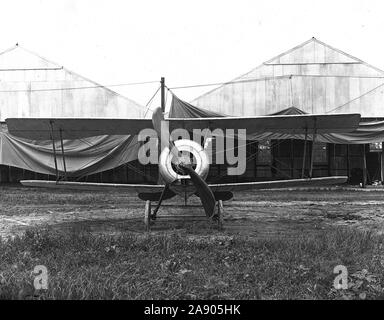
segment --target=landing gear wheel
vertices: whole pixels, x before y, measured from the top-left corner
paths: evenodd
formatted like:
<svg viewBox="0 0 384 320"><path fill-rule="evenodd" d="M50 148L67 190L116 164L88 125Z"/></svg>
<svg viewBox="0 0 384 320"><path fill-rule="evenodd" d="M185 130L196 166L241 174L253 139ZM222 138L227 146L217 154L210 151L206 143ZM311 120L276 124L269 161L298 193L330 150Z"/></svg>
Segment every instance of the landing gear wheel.
<svg viewBox="0 0 384 320"><path fill-rule="evenodd" d="M144 219L145 229L147 232L150 231L150 227L151 213L151 201L149 200L147 200L145 204L145 208Z"/></svg>

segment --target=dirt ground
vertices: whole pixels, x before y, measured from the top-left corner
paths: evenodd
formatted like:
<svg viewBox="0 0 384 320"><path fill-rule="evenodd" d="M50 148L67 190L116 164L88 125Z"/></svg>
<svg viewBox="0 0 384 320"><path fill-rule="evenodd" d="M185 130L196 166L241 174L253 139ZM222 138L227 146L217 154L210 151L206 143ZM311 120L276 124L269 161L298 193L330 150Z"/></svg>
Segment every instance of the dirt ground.
<svg viewBox="0 0 384 320"><path fill-rule="evenodd" d="M259 190L237 193L233 200L224 203L224 235L243 234L255 237L284 236L290 237L309 232L320 232L334 226L343 226L371 230L378 233L384 233L384 190L348 190L335 188L328 190ZM56 228L82 229L93 232L108 233L130 232L144 233L143 215L144 211L144 204L135 194L103 192L73 192L58 190L36 189L19 186L1 186L0 191L0 237L13 236L24 232L27 228L49 226ZM184 206L184 199L180 197L165 201L159 212L159 218L152 227L153 232L161 232L175 229L184 231L191 235L204 235L219 232L214 225L207 222L198 198L192 196L188 201L188 206ZM182 215L190 215L199 216L186 218ZM163 217L172 215L176 217Z"/></svg>

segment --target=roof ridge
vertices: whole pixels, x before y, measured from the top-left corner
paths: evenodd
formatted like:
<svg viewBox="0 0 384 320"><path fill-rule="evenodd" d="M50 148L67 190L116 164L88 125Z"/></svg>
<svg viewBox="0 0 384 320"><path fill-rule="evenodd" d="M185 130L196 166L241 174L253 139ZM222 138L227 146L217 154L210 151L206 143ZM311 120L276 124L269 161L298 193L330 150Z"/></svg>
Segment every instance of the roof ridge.
<svg viewBox="0 0 384 320"><path fill-rule="evenodd" d="M263 63L263 64L267 64L274 60L279 58L292 52L312 42L319 41L314 37L313 37L308 40L280 54L264 62Z"/></svg>
<svg viewBox="0 0 384 320"><path fill-rule="evenodd" d="M4 54L17 48L19 48L17 47L19 46L17 42L15 45L5 50L0 52L0 55Z"/></svg>
<svg viewBox="0 0 384 320"><path fill-rule="evenodd" d="M270 59L264 62L256 67L245 73L239 76L238 76L227 82L230 83L236 80L240 79L249 74L262 67L263 66L267 65L272 61L283 56L292 52L312 42L315 42L335 51L348 57L366 66L375 70L380 73L384 74L384 71L367 63L364 61L345 52L321 41L314 37L313 37L308 40ZM226 83L223 84L204 93L195 98L190 102L194 102L199 99L227 85Z"/></svg>
<svg viewBox="0 0 384 320"><path fill-rule="evenodd" d="M328 48L346 56L363 64L370 68L374 69L379 72L384 74L384 70L382 70L356 57L341 50L330 45L319 40L315 38L313 38L316 42Z"/></svg>

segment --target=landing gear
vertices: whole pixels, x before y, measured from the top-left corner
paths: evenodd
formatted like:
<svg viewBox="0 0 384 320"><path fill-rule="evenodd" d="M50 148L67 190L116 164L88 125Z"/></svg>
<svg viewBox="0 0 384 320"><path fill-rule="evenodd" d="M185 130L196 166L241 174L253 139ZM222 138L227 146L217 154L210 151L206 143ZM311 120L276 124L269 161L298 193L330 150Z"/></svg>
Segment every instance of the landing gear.
<svg viewBox="0 0 384 320"><path fill-rule="evenodd" d="M152 209L151 202L150 200L146 200L145 204L144 221L145 229L148 233L150 230L151 221L156 219L156 214L152 213ZM218 200L217 203L217 213L213 215L210 219L213 222L217 223L218 230L222 231L223 229L223 221L224 223L223 215L224 211L223 206L223 200ZM200 217L202 220L206 216L188 216L188 215L184 218L192 218L196 219L196 217ZM172 216L164 216L167 218L172 218ZM178 216L173 216L174 219Z"/></svg>
<svg viewBox="0 0 384 320"><path fill-rule="evenodd" d="M217 213L213 215L211 219L212 219L213 222L217 222L218 230L222 231L223 229L223 211L224 213L223 206L223 202L222 200L218 200L217 203Z"/></svg>

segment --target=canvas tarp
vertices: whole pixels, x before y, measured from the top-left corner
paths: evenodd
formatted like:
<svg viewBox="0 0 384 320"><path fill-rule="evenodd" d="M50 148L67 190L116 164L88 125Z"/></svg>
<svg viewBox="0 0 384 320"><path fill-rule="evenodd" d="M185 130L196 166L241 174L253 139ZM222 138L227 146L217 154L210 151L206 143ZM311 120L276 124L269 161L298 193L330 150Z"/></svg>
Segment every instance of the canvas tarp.
<svg viewBox="0 0 384 320"><path fill-rule="evenodd" d="M83 176L112 169L126 163L137 159L138 151L140 145L137 141L137 136L111 135L86 138L78 140L64 140L65 159L68 176ZM17 167L35 172L46 174L55 174L55 166L51 141L32 141L15 137L6 132L0 132L0 164ZM359 126L354 132L341 134L325 134L317 135L316 141L328 143L345 144L360 144L380 142L384 141L384 120L374 122L361 122ZM174 96L168 118L215 117L222 117L226 115L198 108ZM260 141L272 139L305 139L305 135L277 134L265 132L251 135L246 138ZM58 155L58 169L63 172L63 165L60 141L56 141L56 148ZM302 110L289 108L280 114L303 114ZM312 141L312 135L308 135L307 139Z"/></svg>
<svg viewBox="0 0 384 320"><path fill-rule="evenodd" d="M170 118L195 118L218 117L224 117L225 115L220 113L207 110L199 108L179 99L176 95L172 94L172 100L170 110L168 116Z"/></svg>
<svg viewBox="0 0 384 320"><path fill-rule="evenodd" d="M316 137L316 141L327 143L344 144L362 144L380 142L384 141L384 121L377 121L373 122L361 122L358 128L354 132L346 133L318 134ZM222 117L226 115L212 112L192 105L178 98L177 96L173 95L172 100L169 118L178 118L187 117L185 118L210 117ZM279 134L266 132L249 135L248 134L247 139L262 141L273 139L305 139L305 135L293 134ZM269 115L296 115L305 114L307 113L295 107L290 107L280 111ZM308 135L306 139L312 140L312 135Z"/></svg>
<svg viewBox="0 0 384 320"><path fill-rule="evenodd" d="M104 171L117 167L125 163L136 159L138 151L139 145L135 136L121 136L111 135L86 138L77 140L63 140L65 160L68 176L82 176ZM55 174L55 170L54 155L51 141L33 141L20 138L13 136L6 132L0 132L0 164L16 167L44 174ZM62 172L64 171L61 153L61 146L60 141L56 141L57 161L58 169Z"/></svg>

